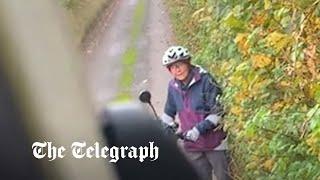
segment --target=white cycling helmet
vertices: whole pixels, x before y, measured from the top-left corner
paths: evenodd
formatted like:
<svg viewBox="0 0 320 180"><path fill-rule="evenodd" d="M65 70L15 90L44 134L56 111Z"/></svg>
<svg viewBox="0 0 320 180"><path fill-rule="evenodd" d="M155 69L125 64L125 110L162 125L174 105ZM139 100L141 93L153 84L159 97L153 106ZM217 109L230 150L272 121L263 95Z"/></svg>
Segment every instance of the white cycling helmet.
<svg viewBox="0 0 320 180"><path fill-rule="evenodd" d="M162 59L162 64L163 66L167 66L175 62L182 60L190 60L191 56L189 53L188 49L181 46L170 46L165 52Z"/></svg>

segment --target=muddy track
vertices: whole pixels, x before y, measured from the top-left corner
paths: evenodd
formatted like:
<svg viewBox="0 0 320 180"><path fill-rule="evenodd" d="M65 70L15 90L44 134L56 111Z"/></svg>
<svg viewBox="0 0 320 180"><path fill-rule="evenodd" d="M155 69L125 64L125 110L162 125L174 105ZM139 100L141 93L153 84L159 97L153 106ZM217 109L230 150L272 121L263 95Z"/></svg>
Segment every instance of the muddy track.
<svg viewBox="0 0 320 180"><path fill-rule="evenodd" d="M134 45L137 51L136 60L133 69L133 80L132 84L129 88L134 101L140 90L144 89L148 89L152 92L154 105L159 113L162 112L163 107L167 91L167 84L170 77L166 69L161 66L161 59L163 53L172 41L172 35L169 18L164 6L163 1L160 0L144 1L145 12L138 37L132 42L130 30L134 23L134 12L140 0L116 0L111 8L112 12L108 11L101 20L100 24L103 24L94 36L95 36L85 49L86 62L87 80L95 108L99 109L105 106L116 98L117 94L122 90L119 84L120 79L123 69L122 59L123 55L130 46Z"/></svg>

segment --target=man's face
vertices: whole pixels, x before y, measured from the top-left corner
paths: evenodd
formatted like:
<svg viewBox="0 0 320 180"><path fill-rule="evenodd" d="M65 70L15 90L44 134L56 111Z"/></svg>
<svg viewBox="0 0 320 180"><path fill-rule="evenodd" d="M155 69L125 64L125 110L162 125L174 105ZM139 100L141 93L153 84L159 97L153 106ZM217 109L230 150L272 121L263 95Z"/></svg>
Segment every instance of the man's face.
<svg viewBox="0 0 320 180"><path fill-rule="evenodd" d="M183 81L187 79L189 71L189 66L191 66L187 63L181 61L177 61L179 62L176 62L168 66L168 69L172 75L172 76L178 80Z"/></svg>

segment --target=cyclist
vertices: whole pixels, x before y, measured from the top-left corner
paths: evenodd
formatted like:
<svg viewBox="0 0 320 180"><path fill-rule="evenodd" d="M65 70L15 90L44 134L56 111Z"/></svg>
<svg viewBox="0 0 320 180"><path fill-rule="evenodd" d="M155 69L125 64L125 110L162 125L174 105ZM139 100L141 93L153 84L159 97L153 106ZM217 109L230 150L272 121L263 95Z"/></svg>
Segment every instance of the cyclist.
<svg viewBox="0 0 320 180"><path fill-rule="evenodd" d="M216 129L222 117L223 109L218 100L222 93L221 89L218 85L213 77L205 70L199 66L191 64L191 56L187 48L180 46L170 46L165 52L162 59L162 63L168 70L173 77L168 86L167 98L163 114L160 119L168 125L174 128L177 124L174 117L177 115L180 121L181 130L186 139L183 143L183 149L187 156L198 171L200 176L205 180L212 180L213 174L219 180L225 180L230 178L228 174L228 165L226 153L227 146L226 137L226 133L221 129Z"/></svg>

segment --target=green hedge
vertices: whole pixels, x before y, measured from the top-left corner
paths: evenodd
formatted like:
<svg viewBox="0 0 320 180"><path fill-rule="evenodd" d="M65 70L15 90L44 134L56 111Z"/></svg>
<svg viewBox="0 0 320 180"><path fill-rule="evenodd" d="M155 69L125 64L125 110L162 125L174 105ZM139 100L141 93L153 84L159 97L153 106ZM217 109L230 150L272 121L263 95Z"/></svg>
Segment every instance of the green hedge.
<svg viewBox="0 0 320 180"><path fill-rule="evenodd" d="M320 15L319 0L294 0L290 1L270 0L248 0L240 1L230 0L212 1L200 0L169 0L167 1L178 43L188 46L194 53L193 60L204 66L214 74L224 88L223 100L227 107L228 113L225 119L225 126L230 135L230 147L232 154L232 172L235 179L301 179L320 180L320 74Z"/></svg>

